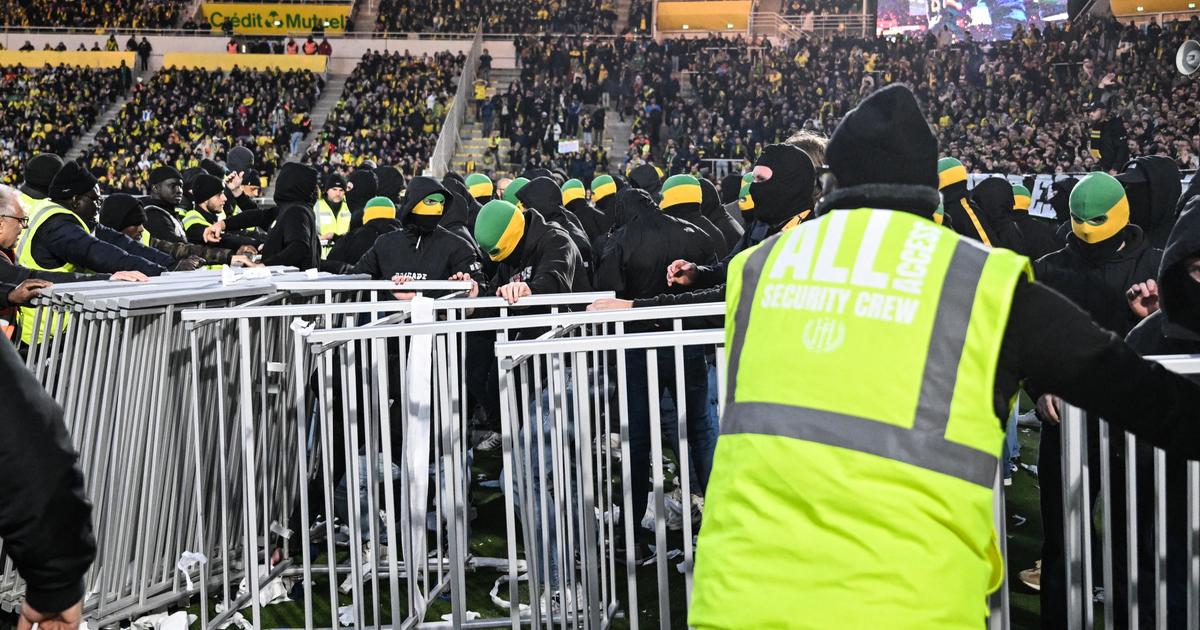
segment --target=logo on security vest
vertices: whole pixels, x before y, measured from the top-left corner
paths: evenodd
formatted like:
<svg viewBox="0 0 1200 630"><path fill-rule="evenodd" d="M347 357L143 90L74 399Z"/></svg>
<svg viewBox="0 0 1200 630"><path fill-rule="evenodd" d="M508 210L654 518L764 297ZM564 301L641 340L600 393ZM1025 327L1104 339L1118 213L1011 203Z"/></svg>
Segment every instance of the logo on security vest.
<svg viewBox="0 0 1200 630"><path fill-rule="evenodd" d="M810 320L804 325L802 333L802 342L809 351L815 353L825 353L834 352L842 346L845 340L846 332L845 322L834 318L823 317Z"/></svg>

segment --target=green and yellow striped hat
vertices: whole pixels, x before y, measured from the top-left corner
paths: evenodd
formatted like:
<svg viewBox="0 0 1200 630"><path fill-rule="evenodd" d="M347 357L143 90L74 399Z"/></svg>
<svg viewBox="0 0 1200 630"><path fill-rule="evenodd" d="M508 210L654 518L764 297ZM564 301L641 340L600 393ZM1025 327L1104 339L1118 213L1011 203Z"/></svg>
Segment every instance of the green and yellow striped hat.
<svg viewBox="0 0 1200 630"><path fill-rule="evenodd" d="M568 179L561 187L562 199L562 203L564 207L569 205L573 201L586 198L586 190L582 182L578 179Z"/></svg>
<svg viewBox="0 0 1200 630"><path fill-rule="evenodd" d="M694 176L686 174L673 175L665 181L662 186L660 208L665 209L681 204L700 204L702 200L702 190L698 181Z"/></svg>
<svg viewBox="0 0 1200 630"><path fill-rule="evenodd" d="M594 178L591 183L592 199L593 203L613 194L617 191L617 186L616 182L612 176L605 174Z"/></svg>
<svg viewBox="0 0 1200 630"><path fill-rule="evenodd" d="M396 215L396 208L394 203L386 197L376 196L367 201L364 207L363 218L364 223L377 219L395 219Z"/></svg>
<svg viewBox="0 0 1200 630"><path fill-rule="evenodd" d="M750 193L750 189L753 177L750 173L750 181L746 180L745 175L743 178L743 182L739 192L738 205L741 211L746 212L754 209L754 202Z"/></svg>
<svg viewBox="0 0 1200 630"><path fill-rule="evenodd" d="M1072 230L1079 239L1087 243L1098 243L1116 235L1129 224L1130 206L1124 189L1120 182L1105 172L1093 172L1082 179L1071 192L1069 200Z"/></svg>
<svg viewBox="0 0 1200 630"><path fill-rule="evenodd" d="M938 167L939 189L944 189L949 186L958 183L967 181L967 172L964 165L957 159L950 157L945 157L938 160Z"/></svg>
<svg viewBox="0 0 1200 630"><path fill-rule="evenodd" d="M524 177L518 177L508 184L505 190L503 200L515 206L520 203L517 197L517 193L526 185L531 181Z"/></svg>
<svg viewBox="0 0 1200 630"><path fill-rule="evenodd" d="M491 260L499 262L504 260L510 256L522 239L526 224L524 215L515 205L504 200L492 200L482 207L477 217L474 232L475 239Z"/></svg>
<svg viewBox="0 0 1200 630"><path fill-rule="evenodd" d="M465 178L465 184L471 196L477 199L490 198L494 195L494 185L491 179L487 175L480 173L472 173Z"/></svg>
<svg viewBox="0 0 1200 630"><path fill-rule="evenodd" d="M1013 185L1014 203L1014 211L1028 212L1031 206L1032 198L1030 191L1022 185Z"/></svg>

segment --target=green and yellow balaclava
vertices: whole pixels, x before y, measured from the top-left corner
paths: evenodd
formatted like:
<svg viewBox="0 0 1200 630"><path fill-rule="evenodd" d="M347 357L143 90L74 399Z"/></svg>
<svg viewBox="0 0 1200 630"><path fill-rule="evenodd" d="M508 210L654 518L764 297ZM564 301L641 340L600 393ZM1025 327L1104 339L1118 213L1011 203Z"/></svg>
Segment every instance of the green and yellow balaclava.
<svg viewBox="0 0 1200 630"><path fill-rule="evenodd" d="M1013 185L1014 203L1014 211L1023 212L1027 213L1031 207L1032 201L1032 197L1030 191L1022 185Z"/></svg>
<svg viewBox="0 0 1200 630"><path fill-rule="evenodd" d="M524 214L513 204L504 200L492 200L483 206L476 220L474 231L475 239L492 261L500 262L508 258L518 246L524 235L526 224Z"/></svg>
<svg viewBox="0 0 1200 630"><path fill-rule="evenodd" d="M1123 187L1114 177L1102 172L1094 172L1083 178L1071 192L1069 203L1072 230L1077 238L1089 244L1101 243L1117 235L1129 224L1130 206Z"/></svg>
<svg viewBox="0 0 1200 630"><path fill-rule="evenodd" d="M504 193L503 200L519 208L523 206L517 198L517 194L524 186L528 184L530 180L524 177L518 177L508 184Z"/></svg>
<svg viewBox="0 0 1200 630"><path fill-rule="evenodd" d="M493 197L494 193L494 185L492 181L488 176L481 173L472 173L465 178L465 184L471 196L481 203L485 203Z"/></svg>
<svg viewBox="0 0 1200 630"><path fill-rule="evenodd" d="M943 203L939 202L939 203L932 218L934 222L940 225L944 225L945 212Z"/></svg>
<svg viewBox="0 0 1200 630"><path fill-rule="evenodd" d="M939 190L943 190L948 187L957 183L965 182L968 175L965 166L957 159L949 157L939 159L938 164Z"/></svg>
<svg viewBox="0 0 1200 630"><path fill-rule="evenodd" d="M376 219L395 219L396 215L396 206L388 197L376 196L367 201L364 207L363 216L363 222L366 223Z"/></svg>
<svg viewBox="0 0 1200 630"><path fill-rule="evenodd" d="M739 191L738 202L738 207L742 212L747 221L753 220L754 201L750 193L750 186L753 182L753 172L747 172L742 177L742 184Z"/></svg>
<svg viewBox="0 0 1200 630"><path fill-rule="evenodd" d="M593 204L597 203L601 200L613 194L617 191L617 186L616 182L612 176L605 174L593 178L591 184L592 200Z"/></svg>
<svg viewBox="0 0 1200 630"><path fill-rule="evenodd" d="M662 185L660 207L664 211L683 204L695 204L699 206L702 202L702 191L698 179L691 175L685 174L680 174L669 177Z"/></svg>
<svg viewBox="0 0 1200 630"><path fill-rule="evenodd" d="M564 207L569 206L572 202L586 197L586 189L583 184L579 179L570 179L563 183L561 190L562 198L562 204Z"/></svg>
<svg viewBox="0 0 1200 630"><path fill-rule="evenodd" d="M411 213L417 216L435 216L440 217L444 212L446 198L444 194L440 193L434 193L425 197L412 208Z"/></svg>

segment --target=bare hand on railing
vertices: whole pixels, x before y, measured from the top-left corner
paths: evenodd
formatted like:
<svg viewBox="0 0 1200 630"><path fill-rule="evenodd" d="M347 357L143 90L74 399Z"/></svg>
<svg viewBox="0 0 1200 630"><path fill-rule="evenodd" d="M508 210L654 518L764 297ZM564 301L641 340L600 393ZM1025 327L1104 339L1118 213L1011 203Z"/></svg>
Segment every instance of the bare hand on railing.
<svg viewBox="0 0 1200 630"><path fill-rule="evenodd" d="M243 255L235 255L231 257L231 265L241 267L259 267L264 266L259 263L254 262L251 258Z"/></svg>
<svg viewBox="0 0 1200 630"><path fill-rule="evenodd" d="M1038 399L1037 404L1038 416L1055 424L1059 424L1060 422L1058 411L1061 401L1059 397L1049 394L1045 394Z"/></svg>
<svg viewBox="0 0 1200 630"><path fill-rule="evenodd" d="M479 288L478 284L470 275L465 272L459 272L449 277L449 281L467 281L471 282L471 288L469 291L468 297L473 298L478 297L479 292Z"/></svg>
<svg viewBox="0 0 1200 630"><path fill-rule="evenodd" d="M41 289L52 286L52 282L40 279L29 279L24 281L8 293L8 300L10 304L17 305L27 305L32 299L41 295Z"/></svg>
<svg viewBox="0 0 1200 630"><path fill-rule="evenodd" d="M590 312L614 310L623 310L633 308L633 301L615 298L599 298L589 305L586 310Z"/></svg>
<svg viewBox="0 0 1200 630"><path fill-rule="evenodd" d="M258 248L253 245L243 245L236 250L236 255L247 256L253 256L259 253Z"/></svg>
<svg viewBox="0 0 1200 630"><path fill-rule="evenodd" d="M141 272L137 271L118 271L110 275L110 281L141 282L148 282L149 278Z"/></svg>
<svg viewBox="0 0 1200 630"><path fill-rule="evenodd" d="M1158 286L1155 280L1151 279L1144 282L1135 284L1126 291L1126 299L1133 313L1140 318L1144 318L1158 311L1160 307Z"/></svg>
<svg viewBox="0 0 1200 630"><path fill-rule="evenodd" d="M697 266L690 262L683 260L676 260L670 264L667 270L667 280L668 286L678 285L683 286L689 286L694 282L697 275Z"/></svg>
<svg viewBox="0 0 1200 630"><path fill-rule="evenodd" d="M529 285L523 282L513 282L500 287L497 291L497 295L503 298L511 304L516 303L520 298L532 295Z"/></svg>
<svg viewBox="0 0 1200 630"><path fill-rule="evenodd" d="M203 237L206 243L218 243L221 239L225 226L224 221L218 221L210 225L205 229Z"/></svg>
<svg viewBox="0 0 1200 630"><path fill-rule="evenodd" d="M404 301L409 301L417 296L417 292L393 292L392 294L397 300ZM397 274L390 279L397 285L402 285L413 279L410 276Z"/></svg>
<svg viewBox="0 0 1200 630"><path fill-rule="evenodd" d="M36 623L41 630L76 630L80 626L82 611L82 602L78 602L72 607L60 612L48 614L40 612L33 608L26 602L22 602L19 621L18 619L17 630L31 630Z"/></svg>

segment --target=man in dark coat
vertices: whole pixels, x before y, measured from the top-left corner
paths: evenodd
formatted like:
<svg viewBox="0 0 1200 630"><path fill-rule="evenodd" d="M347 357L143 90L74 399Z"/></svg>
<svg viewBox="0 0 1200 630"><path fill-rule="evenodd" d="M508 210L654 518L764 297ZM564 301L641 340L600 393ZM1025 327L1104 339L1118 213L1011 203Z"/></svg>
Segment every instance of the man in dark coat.
<svg viewBox="0 0 1200 630"><path fill-rule="evenodd" d="M587 189L580 179L568 179L561 188L563 206L578 218L592 245L594 254L597 258L599 254L594 248L597 238L609 230L612 223L611 218L596 208L586 197Z"/></svg>
<svg viewBox="0 0 1200 630"><path fill-rule="evenodd" d="M978 183L970 193L970 204L978 210L980 216L991 229L992 239L991 247L1006 248L1026 256L1031 255L1025 246L1025 239L1015 219L1015 196L1012 186L1007 179L1000 177L990 177Z"/></svg>
<svg viewBox="0 0 1200 630"><path fill-rule="evenodd" d="M0 534L6 553L25 582L25 592L17 627L28 628L37 623L46 628L78 626L81 620L84 578L96 554L96 542L93 534L91 506L85 493L83 476L59 407L27 369L11 343L5 338L0 338L0 382L5 383L5 394L0 405Z"/></svg>
<svg viewBox="0 0 1200 630"><path fill-rule="evenodd" d="M1127 133L1123 122L1117 115L1109 116L1110 98L1101 98L1088 105L1088 116L1090 123L1088 141L1088 146L1091 156L1097 160L1097 169L1112 174L1128 160L1129 153Z"/></svg>
<svg viewBox="0 0 1200 630"><path fill-rule="evenodd" d="M578 217L562 206L562 194L558 185L549 177L539 176L517 190L516 197L527 209L535 209L546 222L556 225L568 233L580 253L585 272L590 275L592 271L594 258L591 242Z"/></svg>
<svg viewBox="0 0 1200 630"><path fill-rule="evenodd" d="M396 218L396 207L390 199L377 196L367 201L361 214L362 225L351 230L348 235L340 239L335 243L327 256L327 260L356 265L361 259L374 245L380 236L402 229L402 225Z"/></svg>
<svg viewBox="0 0 1200 630"><path fill-rule="evenodd" d="M451 199L451 193L434 178L414 177L409 183L396 216L403 228L378 237L372 248L363 255L354 268L354 273L365 273L376 279L444 280L451 279L471 279L481 268L473 245L440 225L444 218L446 205Z"/></svg>
<svg viewBox="0 0 1200 630"><path fill-rule="evenodd" d="M143 203L146 216L144 226L154 238L172 242L187 242L187 235L180 218L179 208L183 202L183 177L175 168L168 165L161 165L151 170L149 176L149 192Z"/></svg>
<svg viewBox="0 0 1200 630"><path fill-rule="evenodd" d="M967 184L968 176L964 165L958 159L947 157L938 161L939 188L942 196L944 212L950 218L953 229L959 233L989 246L994 246L995 234L980 210L970 199Z"/></svg>
<svg viewBox="0 0 1200 630"><path fill-rule="evenodd" d="M570 235L558 225L548 222L532 207L521 212L512 204L502 200L493 200L484 206L477 220L474 235L479 245L490 258L499 264L496 273L487 288L512 303L525 296L555 293L574 293L590 291L592 286L585 271L582 258Z"/></svg>
<svg viewBox="0 0 1200 630"><path fill-rule="evenodd" d="M346 266L342 263L321 260L321 244L313 208L319 196L319 173L309 166L294 162L284 164L278 173L274 195L278 216L263 245L261 262L268 266L289 266L303 270L314 268L332 272L343 272Z"/></svg>
<svg viewBox="0 0 1200 630"><path fill-rule="evenodd" d="M664 214L686 222L698 228L700 235L708 240L709 249L715 253L716 257L712 262L723 258L729 251L724 235L701 211L703 193L699 180L688 174L680 174L669 177L663 184L659 196L659 206Z"/></svg>
<svg viewBox="0 0 1200 630"><path fill-rule="evenodd" d="M1142 228L1151 247L1163 248L1174 224L1177 204L1182 192L1181 173L1173 158L1164 156L1143 156L1130 161L1116 177L1124 188L1130 204L1130 222Z"/></svg>
<svg viewBox="0 0 1200 630"><path fill-rule="evenodd" d="M717 189L712 182L705 178L700 178L699 182L702 189L702 198L701 211L720 231L724 237L727 249L732 249L741 238L744 232L743 228L726 210L720 199Z"/></svg>

